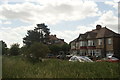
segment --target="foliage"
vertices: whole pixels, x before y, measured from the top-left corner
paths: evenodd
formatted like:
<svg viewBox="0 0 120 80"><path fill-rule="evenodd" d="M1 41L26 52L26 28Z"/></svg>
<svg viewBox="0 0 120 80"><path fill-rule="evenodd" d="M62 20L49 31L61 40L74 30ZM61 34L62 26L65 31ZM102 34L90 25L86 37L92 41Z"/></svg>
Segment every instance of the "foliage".
<svg viewBox="0 0 120 80"><path fill-rule="evenodd" d="M46 54L50 52L49 48L47 47L48 46L42 43L34 42L36 43L33 43L30 47L27 52L27 55L30 59L35 60L39 60L40 58L40 61L42 57L43 59L46 55Z"/></svg>
<svg viewBox="0 0 120 80"><path fill-rule="evenodd" d="M36 26L34 30L29 30L28 29L27 34L23 39L23 43L27 45L28 46L29 46L33 43L36 42L40 42L46 44L47 44L47 43L49 39L49 34L50 34L49 30L45 24L44 23L42 24L37 24L37 28Z"/></svg>
<svg viewBox="0 0 120 80"><path fill-rule="evenodd" d="M10 55L14 55L15 56L20 54L20 50L19 45L18 43L14 43L16 44L12 44L10 50Z"/></svg>
<svg viewBox="0 0 120 80"><path fill-rule="evenodd" d="M61 52L64 52L66 54L69 52L70 46L66 43L62 45L56 44L49 45L49 49L50 49L52 54L57 55Z"/></svg>
<svg viewBox="0 0 120 80"><path fill-rule="evenodd" d="M2 44L2 55L8 54L7 53L7 49L8 51L7 45L4 41L0 41Z"/></svg>
<svg viewBox="0 0 120 80"><path fill-rule="evenodd" d="M70 49L70 44L69 46L66 42L65 44L63 44L61 48L64 53L67 54L68 53Z"/></svg>
<svg viewBox="0 0 120 80"><path fill-rule="evenodd" d="M25 55L28 50L28 47L25 45L20 48L20 53L21 55Z"/></svg>
<svg viewBox="0 0 120 80"><path fill-rule="evenodd" d="M92 78L93 80L97 78L118 78L120 77L119 72L120 74L119 69L120 63L116 63L102 62L85 63L74 62L70 62L65 60L52 59L48 59L44 60L44 62L37 63L33 65L34 64L32 64L28 61L19 56L13 56L7 57L3 56L3 72L2 70L3 74L2 73L3 77L4 78Z"/></svg>
<svg viewBox="0 0 120 80"><path fill-rule="evenodd" d="M49 48L52 54L57 55L58 55L61 50L61 46L57 44L51 44L53 45L49 45Z"/></svg>

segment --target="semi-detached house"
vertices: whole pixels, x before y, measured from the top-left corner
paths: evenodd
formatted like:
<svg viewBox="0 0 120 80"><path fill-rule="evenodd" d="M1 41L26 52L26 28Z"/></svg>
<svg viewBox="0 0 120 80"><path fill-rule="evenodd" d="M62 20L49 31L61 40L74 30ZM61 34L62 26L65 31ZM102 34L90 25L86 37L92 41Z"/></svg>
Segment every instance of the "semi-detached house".
<svg viewBox="0 0 120 80"><path fill-rule="evenodd" d="M77 38L70 42L71 48L70 52L72 53L70 54L73 54L85 56L96 56L105 57L110 54L115 56L119 58L120 58L120 34L116 33L109 29L105 27L100 26L102 25L98 25L95 27L97 28L91 31L89 31L83 34L79 34L79 36Z"/></svg>

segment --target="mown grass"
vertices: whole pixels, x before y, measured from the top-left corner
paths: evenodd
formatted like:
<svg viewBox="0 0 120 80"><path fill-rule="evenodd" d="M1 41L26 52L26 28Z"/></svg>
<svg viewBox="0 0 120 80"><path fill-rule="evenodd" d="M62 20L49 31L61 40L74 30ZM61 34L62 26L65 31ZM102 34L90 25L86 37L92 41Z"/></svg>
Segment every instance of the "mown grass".
<svg viewBox="0 0 120 80"><path fill-rule="evenodd" d="M118 78L120 77L119 72L120 74L119 68L119 64L117 63L100 62L86 63L72 62L68 62L70 61L64 60L52 59L44 60L44 62L40 62L35 64L33 64L25 59L19 56L15 57L5 57L4 55L3 60L3 78Z"/></svg>

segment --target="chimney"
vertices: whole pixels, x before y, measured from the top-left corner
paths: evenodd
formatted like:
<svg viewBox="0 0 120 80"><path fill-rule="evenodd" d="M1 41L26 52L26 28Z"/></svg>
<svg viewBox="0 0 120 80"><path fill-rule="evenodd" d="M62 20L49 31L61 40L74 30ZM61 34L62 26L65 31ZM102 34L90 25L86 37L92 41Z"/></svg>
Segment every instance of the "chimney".
<svg viewBox="0 0 120 80"><path fill-rule="evenodd" d="M53 36L56 37L56 35Z"/></svg>
<svg viewBox="0 0 120 80"><path fill-rule="evenodd" d="M96 25L96 30L98 30L102 28L102 26L100 25Z"/></svg>

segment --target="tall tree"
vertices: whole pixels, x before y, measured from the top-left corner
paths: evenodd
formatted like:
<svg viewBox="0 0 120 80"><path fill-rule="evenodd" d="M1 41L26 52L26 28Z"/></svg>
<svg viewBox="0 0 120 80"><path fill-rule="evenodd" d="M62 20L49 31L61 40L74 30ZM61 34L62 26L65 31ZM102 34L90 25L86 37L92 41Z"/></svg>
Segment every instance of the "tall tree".
<svg viewBox="0 0 120 80"><path fill-rule="evenodd" d="M49 37L50 32L46 25L44 23L40 24L37 24L37 28L36 26L34 30L28 30L26 37L23 38L23 43L29 46L33 43L36 42L40 42L46 44L48 43Z"/></svg>

